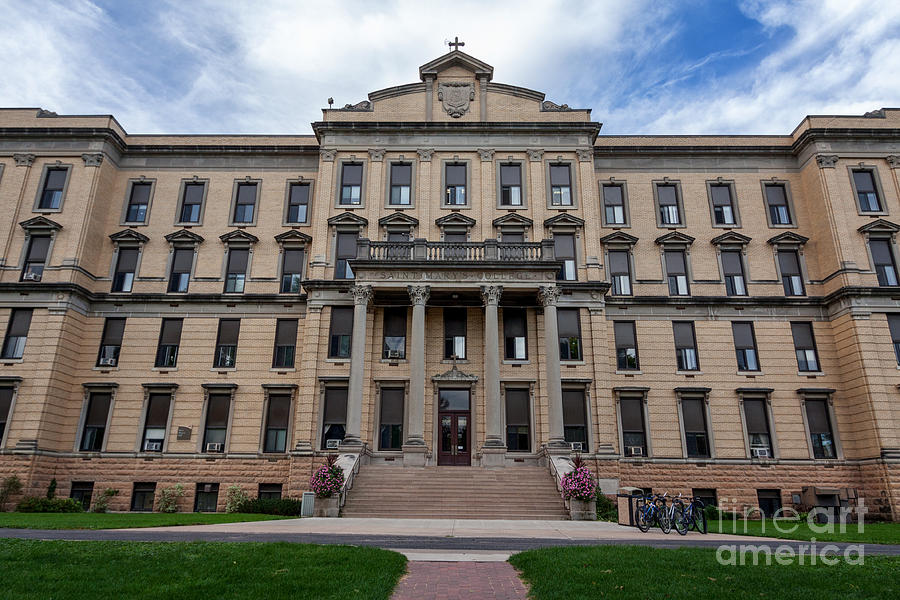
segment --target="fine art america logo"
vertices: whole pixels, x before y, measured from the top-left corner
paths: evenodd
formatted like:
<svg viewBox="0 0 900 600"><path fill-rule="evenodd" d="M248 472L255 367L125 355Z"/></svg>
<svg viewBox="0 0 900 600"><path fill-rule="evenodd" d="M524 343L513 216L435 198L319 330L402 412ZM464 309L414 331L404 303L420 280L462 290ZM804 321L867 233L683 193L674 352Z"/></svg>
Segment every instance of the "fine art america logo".
<svg viewBox="0 0 900 600"><path fill-rule="evenodd" d="M817 538L811 536L807 542L788 542L793 534L797 534L803 528L815 535L831 536L835 534L864 533L865 527L864 517L867 512L864 500L860 498L857 507L816 507L808 513L800 513L789 507L776 510L771 518L760 518L763 513L758 507L745 508L742 515L736 512L723 512L718 531L711 527L710 533L729 533L728 528L722 528L721 522L732 521L730 531L741 534L767 536L766 527L771 528L768 535L786 539L784 543L776 545L761 539L754 543L742 544L722 544L717 547L716 559L719 564L733 566L787 564L834 566L840 562L850 565L864 565L865 544L851 544L817 543Z"/></svg>

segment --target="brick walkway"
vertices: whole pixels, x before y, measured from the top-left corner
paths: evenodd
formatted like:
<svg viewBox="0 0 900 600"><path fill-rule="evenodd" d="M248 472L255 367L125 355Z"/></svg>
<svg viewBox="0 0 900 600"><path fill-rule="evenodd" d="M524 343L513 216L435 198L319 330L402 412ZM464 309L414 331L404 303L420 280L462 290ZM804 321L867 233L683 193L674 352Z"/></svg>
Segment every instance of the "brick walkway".
<svg viewBox="0 0 900 600"><path fill-rule="evenodd" d="M451 600L503 600L526 599L528 590L519 578L516 570L508 562L431 562L409 561L408 566L408 573L399 583L391 600L428 600L432 599Z"/></svg>

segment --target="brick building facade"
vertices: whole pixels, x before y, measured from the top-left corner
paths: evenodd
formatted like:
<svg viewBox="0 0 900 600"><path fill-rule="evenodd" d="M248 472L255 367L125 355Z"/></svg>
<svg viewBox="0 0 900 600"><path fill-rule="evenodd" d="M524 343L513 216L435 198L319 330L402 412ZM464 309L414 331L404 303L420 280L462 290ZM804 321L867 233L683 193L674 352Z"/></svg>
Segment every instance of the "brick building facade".
<svg viewBox="0 0 900 600"><path fill-rule="evenodd" d="M0 476L19 474L29 493L39 493L56 477L61 494L90 495L109 486L120 490L112 509L148 509L158 489L181 482L190 490L184 508L224 508L224 488L235 483L254 493L298 496L326 451L362 452L364 464L468 464L511 469L581 449L609 491L621 485L717 496L745 504L790 504L805 488L844 498L864 497L871 515L900 519L900 310L895 236L900 205L900 110L884 109L861 116L809 116L787 136L604 136L588 111L553 103L538 92L493 81L493 67L457 50L421 66L419 82L373 92L365 102L325 111L312 136L130 135L111 116L61 116L38 109L0 109L0 309L0 324L6 324L0 367Z"/></svg>

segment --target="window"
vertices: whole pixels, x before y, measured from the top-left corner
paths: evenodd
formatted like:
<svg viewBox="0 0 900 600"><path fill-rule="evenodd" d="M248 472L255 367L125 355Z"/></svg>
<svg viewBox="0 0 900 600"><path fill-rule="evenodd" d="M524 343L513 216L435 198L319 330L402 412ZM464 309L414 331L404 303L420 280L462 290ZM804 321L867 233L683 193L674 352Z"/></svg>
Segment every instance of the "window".
<svg viewBox="0 0 900 600"><path fill-rule="evenodd" d="M449 260L466 260L468 255L468 248L466 244L468 240L466 232L445 232L443 235L443 241L448 245L444 249L444 259Z"/></svg>
<svg viewBox="0 0 900 600"><path fill-rule="evenodd" d="M348 261L356 258L358 233L339 232L336 237L335 279L353 279L354 275Z"/></svg>
<svg viewBox="0 0 900 600"><path fill-rule="evenodd" d="M777 254L785 296L805 296L805 290L799 262L799 255L797 251L791 250L779 250Z"/></svg>
<svg viewBox="0 0 900 600"><path fill-rule="evenodd" d="M379 450L401 450L403 441L403 415L404 387L386 387L381 389L381 398L379 424Z"/></svg>
<svg viewBox="0 0 900 600"><path fill-rule="evenodd" d="M687 274L685 251L665 251L664 254L669 291L670 296L685 296L690 295L690 291Z"/></svg>
<svg viewBox="0 0 900 600"><path fill-rule="evenodd" d="M2 351L2 359L22 359L32 318L33 313L33 309L15 309L11 312Z"/></svg>
<svg viewBox="0 0 900 600"><path fill-rule="evenodd" d="M639 370L639 365L638 352L637 347L635 322L631 321L616 321L614 324L614 333L615 337L617 370Z"/></svg>
<svg viewBox="0 0 900 600"><path fill-rule="evenodd" d="M757 350L755 341L754 328L752 322L732 322L732 328L737 360L738 371L757 371L760 369Z"/></svg>
<svg viewBox="0 0 900 600"><path fill-rule="evenodd" d="M676 185L672 184L657 184L655 187L658 201L659 221L660 225L665 226L674 226L683 225L682 220L680 207L678 197L678 190Z"/></svg>
<svg viewBox="0 0 900 600"><path fill-rule="evenodd" d="M690 371L699 370L699 361L695 338L694 323L689 321L674 321L673 325L676 353L677 367L679 371Z"/></svg>
<svg viewBox="0 0 900 600"><path fill-rule="evenodd" d="M697 498L702 502L704 506L717 506L717 493L715 489L697 488L693 488L691 493L693 497Z"/></svg>
<svg viewBox="0 0 900 600"><path fill-rule="evenodd" d="M853 185L856 195L860 212L882 212L883 210L875 180L873 170L863 169L861 170L853 170L852 175Z"/></svg>
<svg viewBox="0 0 900 600"><path fill-rule="evenodd" d="M530 391L526 389L513 389L507 388L505 392L506 416L506 440L507 450L513 452L527 452L531 451L530 428L530 415L529 404Z"/></svg>
<svg viewBox="0 0 900 600"><path fill-rule="evenodd" d="M69 169L64 167L53 167L47 168L44 174L43 185L40 195L37 208L41 210L60 210L67 181Z"/></svg>
<svg viewBox="0 0 900 600"><path fill-rule="evenodd" d="M128 248L120 248L118 252L118 259L113 278L112 288L111 292L131 292L136 272L139 250L140 249L127 247Z"/></svg>
<svg viewBox="0 0 900 600"><path fill-rule="evenodd" d="M747 295L747 292L740 251L722 251L721 254L722 267L725 278L726 292L727 296L742 296Z"/></svg>
<svg viewBox="0 0 900 600"><path fill-rule="evenodd" d="M812 324L808 322L792 322L791 327L799 371L804 372L817 372L821 370L820 367L813 333Z"/></svg>
<svg viewBox="0 0 900 600"><path fill-rule="evenodd" d="M764 184L764 187L770 225L777 226L792 225L793 221L786 193L786 188L784 184Z"/></svg>
<svg viewBox="0 0 900 600"><path fill-rule="evenodd" d="M527 330L526 309L504 308L503 313L504 349L504 357L508 360L527 360Z"/></svg>
<svg viewBox="0 0 900 600"><path fill-rule="evenodd" d="M681 400L687 458L710 458L710 448L707 430L705 402L704 398L685 398Z"/></svg>
<svg viewBox="0 0 900 600"><path fill-rule="evenodd" d="M74 481L71 483L70 498L81 504L82 507L85 512L89 511L93 492L94 482L78 482Z"/></svg>
<svg viewBox="0 0 900 600"><path fill-rule="evenodd" d="M282 484L269 483L271 484L260 483L258 489L258 499L281 499L282 495Z"/></svg>
<svg viewBox="0 0 900 600"><path fill-rule="evenodd" d="M257 183L243 182L245 183L238 183L235 194L235 202L233 214L232 223L237 224L252 224L255 220L255 212L257 197Z"/></svg>
<svg viewBox="0 0 900 600"><path fill-rule="evenodd" d="M156 483L152 482L137 482L133 484L131 511L146 512L153 512Z"/></svg>
<svg viewBox="0 0 900 600"><path fill-rule="evenodd" d="M467 309L463 308L445 308L443 312L444 322L444 359L450 359L454 358L461 359L466 359L466 341L467 319Z"/></svg>
<svg viewBox="0 0 900 600"><path fill-rule="evenodd" d="M304 224L308 222L309 216L309 206L310 184L306 183L301 183L293 182L289 184L287 213L286 222L289 224Z"/></svg>
<svg viewBox="0 0 900 600"><path fill-rule="evenodd" d="M608 253L609 259L609 268L611 283L611 291L613 295L627 296L632 294L632 290L630 268L629 251L611 251Z"/></svg>
<svg viewBox="0 0 900 600"><path fill-rule="evenodd" d="M2 442L5 431L10 418L10 414L12 403L12 401L15 391L14 387L0 387L0 442Z"/></svg>
<svg viewBox="0 0 900 600"><path fill-rule="evenodd" d="M723 226L737 225L736 213L732 196L732 189L730 184L709 184L713 215L714 225Z"/></svg>
<svg viewBox="0 0 900 600"><path fill-rule="evenodd" d="M123 337L126 319L124 318L108 318L105 320L97 362L97 366L101 367L106 366L112 367L117 366Z"/></svg>
<svg viewBox="0 0 900 600"><path fill-rule="evenodd" d="M407 231L388 231L387 242L396 242L388 247L387 256L388 258L396 260L410 259L412 252L412 245L409 244L410 240L410 233Z"/></svg>
<svg viewBox="0 0 900 600"><path fill-rule="evenodd" d="M647 456L647 451L643 403L643 397L627 396L622 396L619 403L622 431L622 437L625 456Z"/></svg>
<svg viewBox="0 0 900 600"><path fill-rule="evenodd" d="M351 355L351 345L352 329L354 314L354 307L331 307L331 316L329 338L329 358L349 358Z"/></svg>
<svg viewBox="0 0 900 600"><path fill-rule="evenodd" d="M328 440L343 440L345 435L347 407L347 396L348 392L347 388L327 387L325 391L321 448L326 449Z"/></svg>
<svg viewBox="0 0 900 600"><path fill-rule="evenodd" d="M48 236L31 236L21 276L21 281L40 281L44 270L48 255L51 238Z"/></svg>
<svg viewBox="0 0 900 600"><path fill-rule="evenodd" d="M155 363L155 367L162 368L172 368L176 367L181 334L182 332L183 319L163 319L162 321Z"/></svg>
<svg viewBox="0 0 900 600"><path fill-rule="evenodd" d="M406 307L392 307L384 309L384 320L383 351L382 358L387 359L405 359L405 352L407 321L407 311Z"/></svg>
<svg viewBox="0 0 900 600"><path fill-rule="evenodd" d="M605 225L609 226L614 225L625 225L627 222L624 195L624 186L616 184L602 185L602 190L604 210Z"/></svg>
<svg viewBox="0 0 900 600"><path fill-rule="evenodd" d="M466 192L467 182L467 168L466 164L447 163L445 166L445 206L463 206L467 204L467 196Z"/></svg>
<svg viewBox="0 0 900 600"><path fill-rule="evenodd" d="M833 459L837 456L827 403L826 399L807 399L805 403L806 413L813 451L814 459Z"/></svg>
<svg viewBox="0 0 900 600"><path fill-rule="evenodd" d="M305 251L297 249L284 249L282 256L282 275L280 293L299 293L301 289L303 266L305 259Z"/></svg>
<svg viewBox="0 0 900 600"><path fill-rule="evenodd" d="M894 350L898 365L900 365L900 313L887 314L888 323Z"/></svg>
<svg viewBox="0 0 900 600"><path fill-rule="evenodd" d="M149 395L141 450L145 452L162 452L168 427L168 421L171 398L170 393L151 393Z"/></svg>
<svg viewBox="0 0 900 600"><path fill-rule="evenodd" d="M569 443L576 442L581 442L583 450L587 451L587 419L584 390L563 389L562 394L564 433L564 440Z"/></svg>
<svg viewBox="0 0 900 600"><path fill-rule="evenodd" d="M361 163L344 163L342 166L341 179L341 193L339 205L361 205L361 192L362 188L363 166Z"/></svg>
<svg viewBox="0 0 900 600"><path fill-rule="evenodd" d="M231 400L231 393L209 393L202 449L205 452L224 452L227 432Z"/></svg>
<svg viewBox="0 0 900 600"><path fill-rule="evenodd" d="M504 206L519 207L523 205L521 164L500 164L500 205Z"/></svg>
<svg viewBox="0 0 900 600"><path fill-rule="evenodd" d="M216 512L217 510L219 487L219 483L198 483L196 487L194 512Z"/></svg>
<svg viewBox="0 0 900 600"><path fill-rule="evenodd" d="M240 325L240 319L220 319L218 330L214 361L214 367L219 368L231 368L235 367Z"/></svg>
<svg viewBox="0 0 900 600"><path fill-rule="evenodd" d="M549 170L551 206L573 206L573 199L571 183L570 165L566 164L549 164Z"/></svg>
<svg viewBox="0 0 900 600"><path fill-rule="evenodd" d="M275 342L273 357L273 368L293 368L295 364L295 358L297 334L298 320L294 319L278 319L276 323Z"/></svg>
<svg viewBox="0 0 900 600"><path fill-rule="evenodd" d="M411 206L412 175L412 165L409 163L392 163L390 166L390 193L389 204L393 206Z"/></svg>
<svg viewBox="0 0 900 600"><path fill-rule="evenodd" d="M560 356L560 360L583 360L579 313L579 309L558 309L557 313Z"/></svg>
<svg viewBox="0 0 900 600"><path fill-rule="evenodd" d="M281 453L286 452L291 403L291 396L287 394L277 394L273 393L269 395L267 409L264 442L264 453Z"/></svg>
<svg viewBox="0 0 900 600"><path fill-rule="evenodd" d="M168 288L168 292L173 293L185 293L188 291L190 278L194 257L194 250L191 248L176 248L173 253L172 263Z"/></svg>
<svg viewBox="0 0 900 600"><path fill-rule="evenodd" d="M206 187L206 183L198 183L193 182L184 184L179 217L177 222L187 224L198 224L201 219L201 215Z"/></svg>
<svg viewBox="0 0 900 600"><path fill-rule="evenodd" d="M133 182L131 185L130 194L126 210L125 223L146 223L147 216L153 184L150 182Z"/></svg>
<svg viewBox="0 0 900 600"><path fill-rule="evenodd" d="M102 452L111 401L111 392L90 392L89 396L81 438L80 451Z"/></svg>
<svg viewBox="0 0 900 600"><path fill-rule="evenodd" d="M232 248L228 250L225 287L223 292L228 293L243 293L245 287L246 275L249 257L249 249L241 248Z"/></svg>
<svg viewBox="0 0 900 600"><path fill-rule="evenodd" d="M780 512L782 508L781 493L780 489L757 489L758 503L758 507L764 518L772 518L777 515L780 516Z"/></svg>
<svg viewBox="0 0 900 600"><path fill-rule="evenodd" d="M898 279L896 266L894 262L892 250L890 241L885 239L870 239L869 244L876 273L879 286L894 286L898 285Z"/></svg>
<svg viewBox="0 0 900 600"><path fill-rule="evenodd" d="M553 238L554 242L555 258L563 264L557 276L558 280L572 281L577 280L575 245L575 238L574 234L554 234Z"/></svg>
<svg viewBox="0 0 900 600"><path fill-rule="evenodd" d="M743 400L743 405L749 443L752 458L767 458L772 456L772 447L768 422L766 400L762 398L752 399L748 398Z"/></svg>

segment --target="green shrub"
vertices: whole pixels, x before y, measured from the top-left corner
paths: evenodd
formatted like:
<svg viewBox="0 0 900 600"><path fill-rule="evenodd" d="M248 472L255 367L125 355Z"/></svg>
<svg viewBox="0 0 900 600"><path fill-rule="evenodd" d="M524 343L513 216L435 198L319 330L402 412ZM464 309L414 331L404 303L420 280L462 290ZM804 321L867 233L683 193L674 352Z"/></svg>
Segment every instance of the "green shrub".
<svg viewBox="0 0 900 600"><path fill-rule="evenodd" d="M245 491L238 485L230 485L226 491L226 500L225 513L235 513L240 512L239 507L244 501L249 500L249 497Z"/></svg>
<svg viewBox="0 0 900 600"><path fill-rule="evenodd" d="M26 497L18 504L16 509L18 512L35 513L76 513L83 512L83 507L81 503L71 498L54 498Z"/></svg>
<svg viewBox="0 0 900 600"><path fill-rule="evenodd" d="M618 522L618 509L616 501L601 493L597 495L596 502L596 507L597 519L603 521Z"/></svg>
<svg viewBox="0 0 900 600"><path fill-rule="evenodd" d="M164 488L160 491L160 496L158 504L159 513L174 513L178 512L178 499L185 495L184 486L179 483L172 487Z"/></svg>
<svg viewBox="0 0 900 600"><path fill-rule="evenodd" d="M23 487L21 481L17 476L13 475L5 478L0 483L0 511L4 510L6 504L11 497L19 493Z"/></svg>
<svg viewBox="0 0 900 600"><path fill-rule="evenodd" d="M109 500L118 494L119 490L112 488L106 488L98 493L93 504L92 512L99 513L106 513L108 509Z"/></svg>
<svg viewBox="0 0 900 600"><path fill-rule="evenodd" d="M245 513L250 513L265 514L287 516L299 516L301 512L302 499L294 498L261 498L251 499L247 498L238 505L236 512Z"/></svg>
<svg viewBox="0 0 900 600"><path fill-rule="evenodd" d="M52 478L47 491L46 498L51 499L55 498L57 486L57 480L54 478Z"/></svg>

